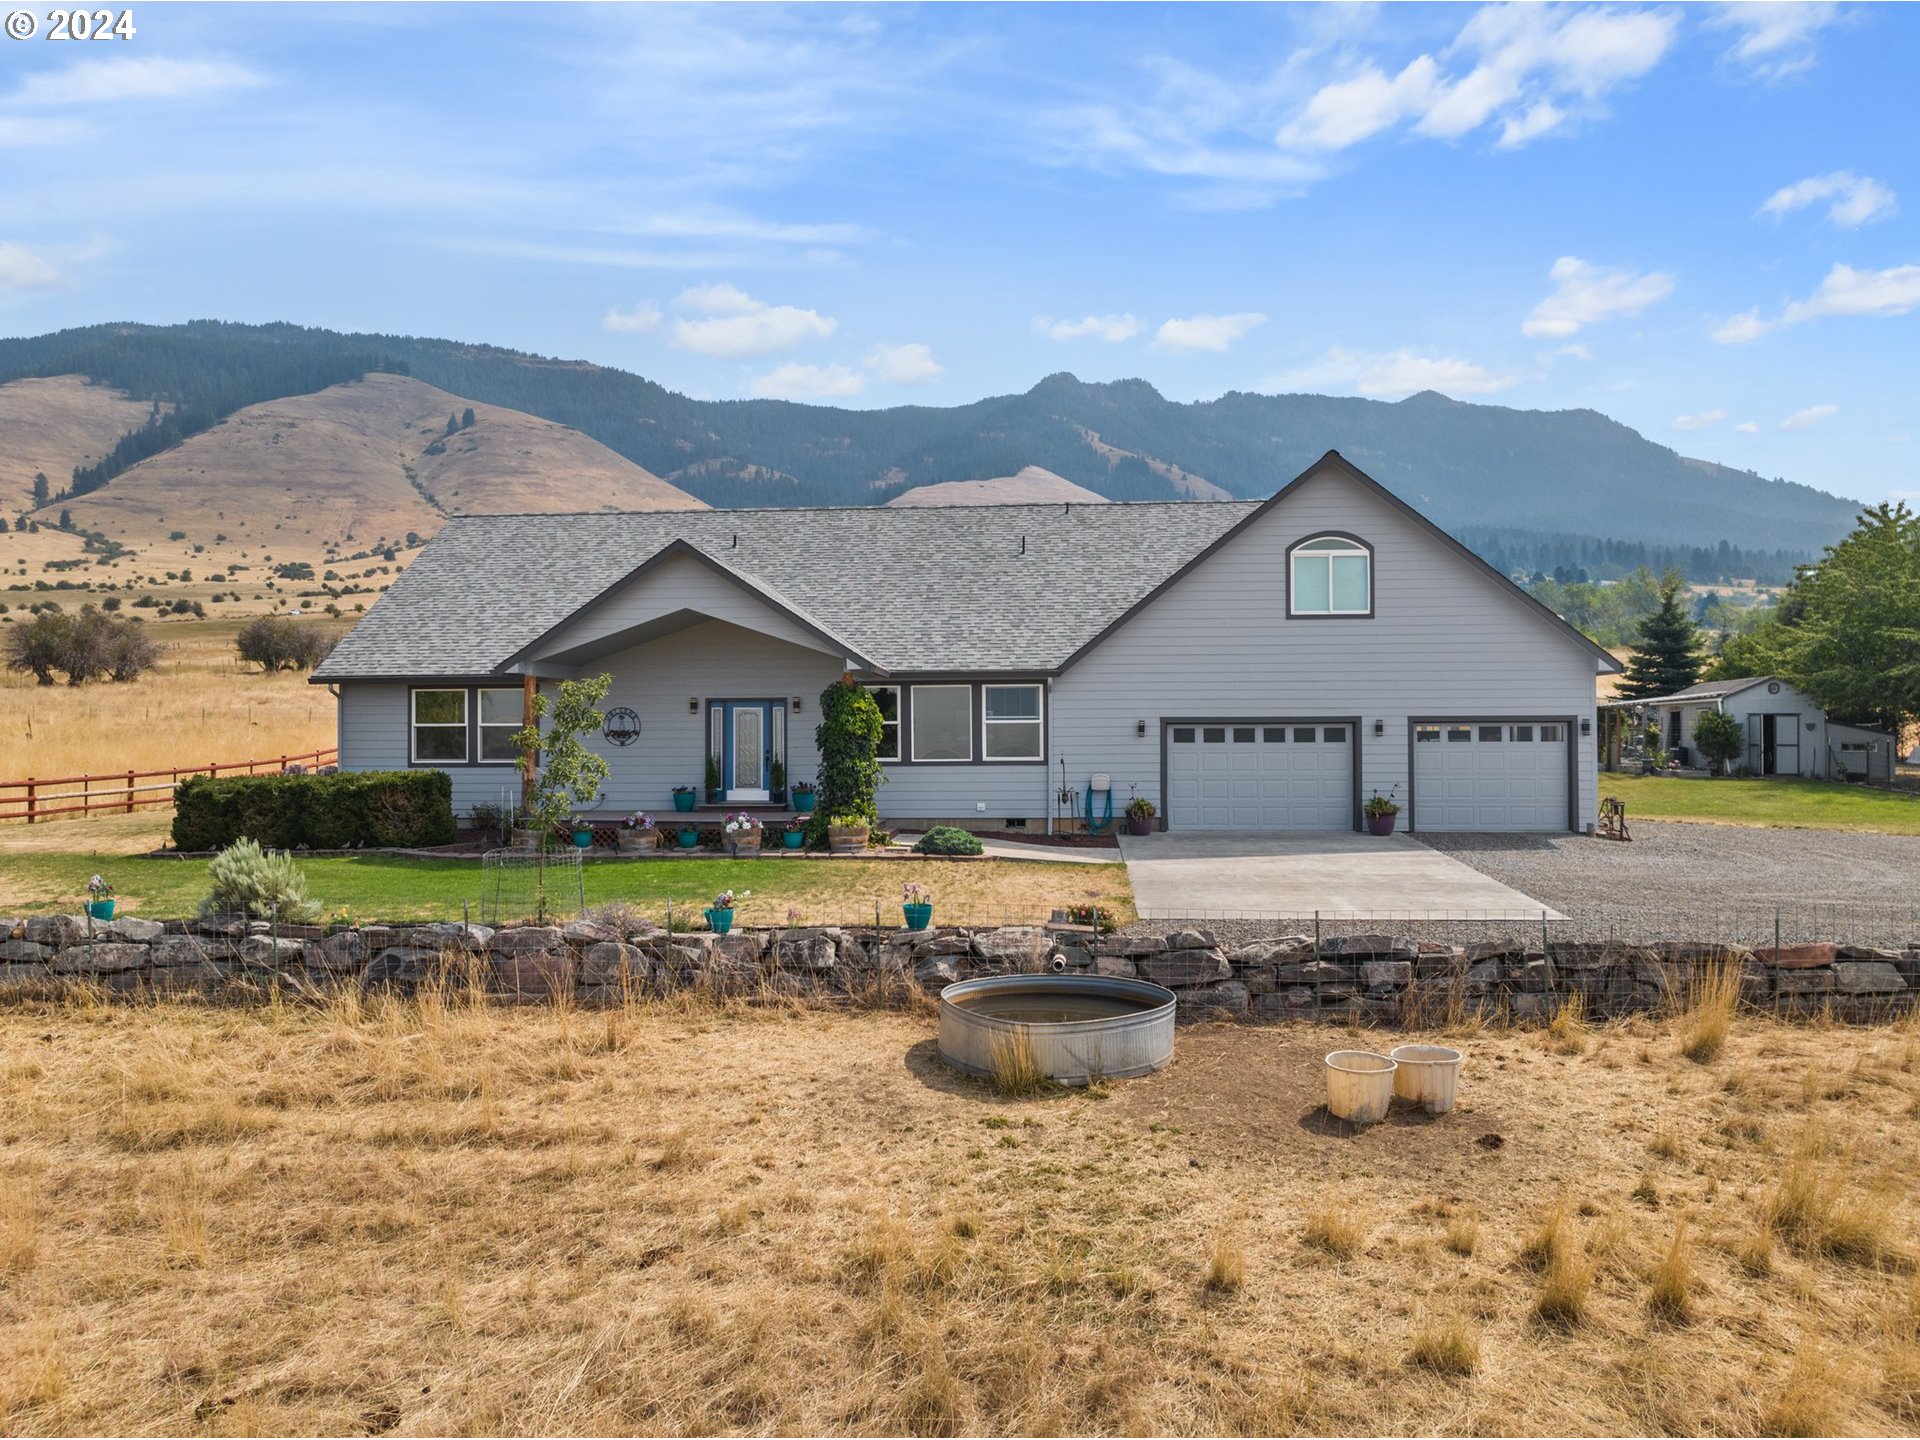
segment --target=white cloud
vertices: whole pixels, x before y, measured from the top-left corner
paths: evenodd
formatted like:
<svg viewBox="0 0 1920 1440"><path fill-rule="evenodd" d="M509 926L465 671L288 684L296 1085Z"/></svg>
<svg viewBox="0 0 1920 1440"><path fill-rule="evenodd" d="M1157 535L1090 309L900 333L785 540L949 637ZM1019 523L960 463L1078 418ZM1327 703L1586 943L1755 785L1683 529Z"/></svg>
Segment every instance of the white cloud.
<svg viewBox="0 0 1920 1440"><path fill-rule="evenodd" d="M824 366L790 363L778 367L768 374L756 377L751 381L750 392L755 397L802 401L854 397L864 389L865 377L844 365L834 364Z"/></svg>
<svg viewBox="0 0 1920 1440"><path fill-rule="evenodd" d="M1838 412L1840 406L1833 404L1823 404L1805 408L1795 412L1781 421L1778 428L1784 431L1799 431L1808 429L1823 422Z"/></svg>
<svg viewBox="0 0 1920 1440"><path fill-rule="evenodd" d="M1730 317L1719 323L1711 332L1711 338L1718 344L1738 344L1751 342L1766 334L1773 326L1761 319L1757 308Z"/></svg>
<svg viewBox="0 0 1920 1440"><path fill-rule="evenodd" d="M863 363L869 369L873 370L879 379L888 383L911 385L931 382L943 373L943 367L935 361L930 346L918 342L895 345L878 345L868 354Z"/></svg>
<svg viewBox="0 0 1920 1440"><path fill-rule="evenodd" d="M1654 69L1674 42L1678 19L1664 11L1489 4L1476 11L1438 59L1423 53L1391 76L1370 60L1352 75L1321 87L1277 133L1280 146L1310 150L1340 150L1408 121L1419 134L1452 140L1498 119L1501 148L1515 148L1560 129L1571 117L1603 114L1602 99L1609 91Z"/></svg>
<svg viewBox="0 0 1920 1440"><path fill-rule="evenodd" d="M637 303L629 310L623 311L617 307L610 308L602 320L602 327L610 332L621 333L650 333L657 329L663 317L659 304L651 299Z"/></svg>
<svg viewBox="0 0 1920 1440"><path fill-rule="evenodd" d="M875 237L868 227L846 223L794 223L767 221L733 213L685 213L656 215L611 227L623 233L662 237L739 240L785 245L826 246L863 243Z"/></svg>
<svg viewBox="0 0 1920 1440"><path fill-rule="evenodd" d="M1805 206L1829 200L1828 216L1838 227L1852 228L1890 217L1899 209L1894 191L1869 177L1842 170L1822 176L1806 178L1778 190L1761 205L1760 213L1777 217Z"/></svg>
<svg viewBox="0 0 1920 1440"><path fill-rule="evenodd" d="M1549 360L1563 358L1590 361L1593 357L1590 347L1584 343L1571 343L1556 348L1548 353L1545 358Z"/></svg>
<svg viewBox="0 0 1920 1440"><path fill-rule="evenodd" d="M1720 5L1715 27L1738 31L1738 38L1724 59L1763 80L1780 80L1804 71L1816 64L1815 41L1820 31L1837 18L1839 6L1831 3L1802 3L1798 0L1774 0L1770 3L1757 3L1753 0L1737 0Z"/></svg>
<svg viewBox="0 0 1920 1440"><path fill-rule="evenodd" d="M1038 316L1032 321L1035 334L1061 342L1090 337L1097 338L1108 343L1120 343L1139 333L1143 325L1133 314L1088 315L1077 321Z"/></svg>
<svg viewBox="0 0 1920 1440"><path fill-rule="evenodd" d="M1786 325L1824 316L1894 316L1904 314L1920 305L1920 265L1904 265L1881 270L1857 270L1845 264L1835 264L1810 298L1787 305L1779 322Z"/></svg>
<svg viewBox="0 0 1920 1440"><path fill-rule="evenodd" d="M1265 322L1266 315L1255 312L1239 312L1225 315L1202 314L1182 319L1169 319L1161 324L1152 343L1155 349L1177 351L1200 351L1225 352L1233 342Z"/></svg>
<svg viewBox="0 0 1920 1440"><path fill-rule="evenodd" d="M1636 314L1672 293L1674 279L1663 271L1638 274L1624 269L1600 267L1570 255L1558 259L1549 272L1557 288L1537 305L1522 325L1522 333L1531 337L1567 337L1575 334L1584 327L1615 316Z"/></svg>
<svg viewBox="0 0 1920 1440"><path fill-rule="evenodd" d="M1271 383L1280 391L1337 385L1372 398L1400 398L1426 389L1454 396L1492 394L1511 387L1524 378L1514 374L1496 374L1479 365L1459 357L1423 356L1406 347L1390 351L1371 353L1333 347L1314 363L1283 374Z"/></svg>
<svg viewBox="0 0 1920 1440"><path fill-rule="evenodd" d="M19 105L93 105L132 100L175 100L267 85L267 78L239 63L220 59L196 60L128 56L81 61L59 71L43 71L27 76L7 99Z"/></svg>
<svg viewBox="0 0 1920 1440"><path fill-rule="evenodd" d="M1760 427L1756 422L1750 421L1738 423L1734 428L1737 432L1749 434L1758 433Z"/></svg>
<svg viewBox="0 0 1920 1440"><path fill-rule="evenodd" d="M60 271L38 254L14 243L0 241L0 291L11 292L41 291L61 288L65 282Z"/></svg>
<svg viewBox="0 0 1920 1440"><path fill-rule="evenodd" d="M676 320L672 343L682 350L715 358L732 359L764 356L793 350L812 340L827 338L834 333L838 322L815 311L791 306L774 306L754 298L730 284L691 288L675 299L674 308L693 317Z"/></svg>
<svg viewBox="0 0 1920 1440"><path fill-rule="evenodd" d="M1728 413L1725 409L1713 409L1696 414L1676 416L1672 422L1673 429L1688 431L1706 428L1717 424L1725 419Z"/></svg>
<svg viewBox="0 0 1920 1440"><path fill-rule="evenodd" d="M94 127L82 120L39 116L27 117L0 117L0 148L41 148L78 141L91 134Z"/></svg>

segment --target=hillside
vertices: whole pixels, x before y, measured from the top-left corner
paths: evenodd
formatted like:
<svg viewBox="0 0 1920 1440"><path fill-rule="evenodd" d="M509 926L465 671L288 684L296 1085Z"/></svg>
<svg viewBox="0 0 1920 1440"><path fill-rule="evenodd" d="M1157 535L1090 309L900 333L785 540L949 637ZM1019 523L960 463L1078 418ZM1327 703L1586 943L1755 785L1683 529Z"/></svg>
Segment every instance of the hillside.
<svg viewBox="0 0 1920 1440"><path fill-rule="evenodd" d="M138 550L149 564L204 544L209 562L233 552L268 550L279 560L319 558L325 551L405 544L407 535L431 536L448 513L704 507L701 503L573 429L501 407L473 404L474 424L446 434L450 416L463 416L469 401L404 376L378 373L311 394L248 406L177 446L131 467L101 488L36 513L44 528L59 508L69 509L78 528L98 530Z"/></svg>
<svg viewBox="0 0 1920 1440"><path fill-rule="evenodd" d="M195 321L181 326L110 325L0 342L0 382L22 376L83 375L182 405L181 429L204 413L314 390L346 373L397 371L456 395L569 425L711 505L872 504L921 485L1007 476L1031 464L1115 500L1267 495L1329 447L1339 449L1443 527L1666 547L1732 546L1809 555L1850 528L1855 503L1804 485L1690 461L1591 410L1545 412L1457 402L1427 391L1396 403L1340 397L1231 393L1206 403L1172 403L1141 379L1089 385L1068 374L1051 375L1027 391L948 408L915 406L863 411L768 400L698 401L621 370L445 340ZM1522 567L1541 563L1539 547L1507 546Z"/></svg>
<svg viewBox="0 0 1920 1440"><path fill-rule="evenodd" d="M68 486L74 467L96 464L125 432L146 424L151 405L106 386L90 384L81 376L18 379L0 386L0 510L11 513L31 506L35 473L45 473L53 492Z"/></svg>
<svg viewBox="0 0 1920 1440"><path fill-rule="evenodd" d="M886 502L890 507L1048 503L1108 503L1106 497L1076 484L1038 466L1027 466L1012 475L980 480L946 482L915 487Z"/></svg>

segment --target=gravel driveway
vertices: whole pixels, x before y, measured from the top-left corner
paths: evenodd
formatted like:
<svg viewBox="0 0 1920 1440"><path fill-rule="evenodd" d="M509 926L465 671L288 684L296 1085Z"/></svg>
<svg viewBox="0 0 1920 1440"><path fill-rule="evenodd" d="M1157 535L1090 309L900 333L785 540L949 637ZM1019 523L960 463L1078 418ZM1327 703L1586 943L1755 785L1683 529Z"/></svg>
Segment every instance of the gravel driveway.
<svg viewBox="0 0 1920 1440"><path fill-rule="evenodd" d="M1814 830L1798 830L1634 821L1629 844L1577 836L1458 834L1419 836L1428 845L1560 911L1570 918L1551 927L1556 940L1710 939L1759 945L1772 943L1777 911L1782 941L1837 940L1876 945L1920 941L1920 837ZM1328 925L1324 933L1378 928L1418 939L1463 943L1513 929L1511 925L1464 922L1383 922L1374 926ZM1208 921L1201 922L1229 944L1295 929L1272 921ZM1173 922L1144 921L1128 928L1137 933L1167 931Z"/></svg>

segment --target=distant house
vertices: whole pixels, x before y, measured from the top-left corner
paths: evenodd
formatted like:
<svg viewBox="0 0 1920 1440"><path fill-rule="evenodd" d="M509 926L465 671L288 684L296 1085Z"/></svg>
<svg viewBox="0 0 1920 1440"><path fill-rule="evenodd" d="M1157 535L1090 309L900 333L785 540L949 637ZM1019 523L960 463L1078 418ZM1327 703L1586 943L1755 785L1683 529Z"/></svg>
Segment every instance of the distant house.
<svg viewBox="0 0 1920 1440"><path fill-rule="evenodd" d="M1611 702L1616 708L1638 712L1659 729L1661 745L1685 767L1705 766L1693 749L1693 728L1700 714L1717 710L1736 720L1746 741L1744 756L1734 763L1757 777L1777 775L1859 780L1886 784L1892 772L1895 747L1893 737L1882 732L1831 722L1818 702L1784 680L1765 676L1704 682L1663 697Z"/></svg>
<svg viewBox="0 0 1920 1440"><path fill-rule="evenodd" d="M1612 657L1335 452L1261 502L1073 504L468 516L452 518L314 674L337 691L340 761L344 770L430 766L449 772L460 809L517 795L514 734L537 686L608 671L620 723L593 741L612 767L600 811L666 810L675 785L702 786L710 758L720 780L709 804L779 806L780 784L816 778L817 696L843 672L872 689L885 719L880 811L887 822L1041 829L1084 822L1091 776L1110 775L1116 810L1143 796L1171 830L1356 830L1369 793L1396 794L1411 830L1581 831L1595 818L1594 676L1619 669Z"/></svg>

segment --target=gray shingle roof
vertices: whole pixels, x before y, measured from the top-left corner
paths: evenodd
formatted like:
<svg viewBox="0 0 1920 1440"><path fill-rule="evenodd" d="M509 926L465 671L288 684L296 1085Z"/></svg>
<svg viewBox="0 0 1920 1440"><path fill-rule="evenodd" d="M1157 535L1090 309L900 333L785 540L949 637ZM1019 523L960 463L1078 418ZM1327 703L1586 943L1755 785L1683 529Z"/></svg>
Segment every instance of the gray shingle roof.
<svg viewBox="0 0 1920 1440"><path fill-rule="evenodd" d="M1771 677L1761 676L1700 683L1675 692L1666 699L1717 699L1742 691L1764 682Z"/></svg>
<svg viewBox="0 0 1920 1440"><path fill-rule="evenodd" d="M684 540L718 563L765 587L889 671L1050 671L1257 507L1258 502L749 510L468 516L451 519L315 673L316 680L486 676L675 540Z"/></svg>

